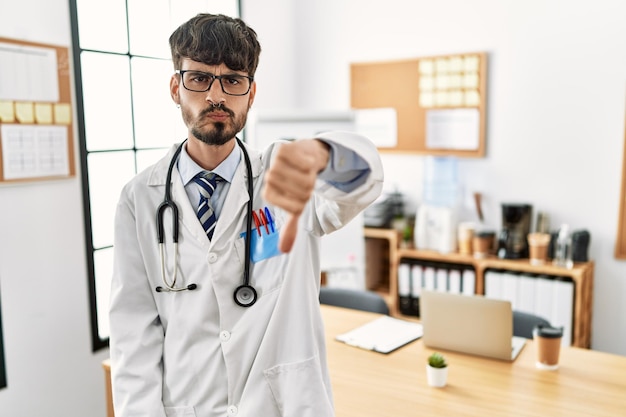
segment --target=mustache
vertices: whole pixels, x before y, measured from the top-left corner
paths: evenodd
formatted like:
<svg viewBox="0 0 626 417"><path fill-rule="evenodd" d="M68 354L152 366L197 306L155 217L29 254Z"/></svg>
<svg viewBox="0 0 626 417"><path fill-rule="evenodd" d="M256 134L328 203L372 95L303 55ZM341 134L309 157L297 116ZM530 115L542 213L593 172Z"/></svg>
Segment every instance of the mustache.
<svg viewBox="0 0 626 417"><path fill-rule="evenodd" d="M229 116L234 117L234 112L226 106L223 105L218 107L211 106L201 111L200 115L198 116L202 117L207 115L213 112L218 111L223 112L228 114Z"/></svg>

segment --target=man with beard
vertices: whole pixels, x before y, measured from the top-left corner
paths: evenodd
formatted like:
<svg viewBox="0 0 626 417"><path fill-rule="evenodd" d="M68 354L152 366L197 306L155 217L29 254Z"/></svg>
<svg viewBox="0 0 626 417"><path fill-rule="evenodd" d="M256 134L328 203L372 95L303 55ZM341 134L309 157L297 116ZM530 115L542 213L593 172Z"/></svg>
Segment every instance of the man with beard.
<svg viewBox="0 0 626 417"><path fill-rule="evenodd" d="M262 153L247 147L235 136L243 129L256 92L255 74L261 50L255 32L242 21L221 15L200 14L179 27L169 38L175 72L170 81L171 98L179 107L188 130L185 142L173 146L167 156L131 180L122 191L116 214L110 317L110 336L114 408L117 417L216 416L334 416L333 404L319 302L320 268L319 238L343 226L379 196L384 178L377 150L368 139L350 132L327 132L314 138L274 144Z"/></svg>

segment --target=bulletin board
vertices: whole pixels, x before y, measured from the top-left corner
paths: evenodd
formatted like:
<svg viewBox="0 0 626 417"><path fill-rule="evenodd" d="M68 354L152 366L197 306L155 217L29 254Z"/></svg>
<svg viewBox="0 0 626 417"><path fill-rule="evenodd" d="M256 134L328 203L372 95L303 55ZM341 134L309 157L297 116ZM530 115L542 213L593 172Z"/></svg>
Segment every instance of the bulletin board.
<svg viewBox="0 0 626 417"><path fill-rule="evenodd" d="M0 184L66 178L75 176L69 52L68 48L0 37Z"/></svg>
<svg viewBox="0 0 626 417"><path fill-rule="evenodd" d="M467 157L485 157L485 143L487 96L487 54L483 52L459 54L434 56L394 61L359 63L351 63L351 107L357 109L394 108L397 115L397 139L395 146L379 147L380 151L423 154L440 156L451 155Z"/></svg>

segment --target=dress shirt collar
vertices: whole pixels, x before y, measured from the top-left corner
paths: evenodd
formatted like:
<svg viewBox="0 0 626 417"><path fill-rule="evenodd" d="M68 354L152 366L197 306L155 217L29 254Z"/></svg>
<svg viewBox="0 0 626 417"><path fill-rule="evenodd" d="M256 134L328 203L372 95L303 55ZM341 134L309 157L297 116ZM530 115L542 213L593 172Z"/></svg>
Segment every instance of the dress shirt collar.
<svg viewBox="0 0 626 417"><path fill-rule="evenodd" d="M233 150L224 161L217 166L212 172L220 176L224 180L231 183L238 165L241 159L241 149L236 143ZM186 150L186 143L181 152L177 166L179 172L184 185L186 186L198 173L205 170L196 163L189 155Z"/></svg>

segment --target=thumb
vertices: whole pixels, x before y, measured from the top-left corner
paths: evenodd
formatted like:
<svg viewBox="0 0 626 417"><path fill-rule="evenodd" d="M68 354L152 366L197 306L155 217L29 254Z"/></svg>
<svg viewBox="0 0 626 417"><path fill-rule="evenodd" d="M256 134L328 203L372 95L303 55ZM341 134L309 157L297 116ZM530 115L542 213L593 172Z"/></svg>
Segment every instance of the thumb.
<svg viewBox="0 0 626 417"><path fill-rule="evenodd" d="M287 222L283 226L280 231L279 244L279 250L284 253L288 253L291 249L295 240L297 232L299 216L295 215L289 215Z"/></svg>

